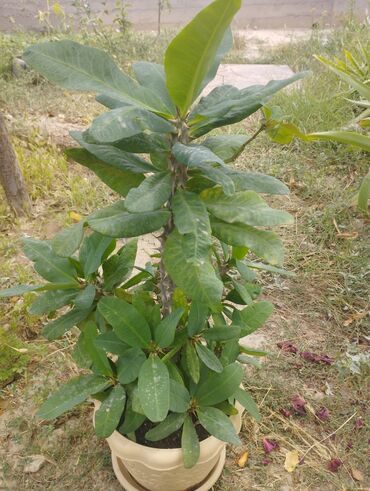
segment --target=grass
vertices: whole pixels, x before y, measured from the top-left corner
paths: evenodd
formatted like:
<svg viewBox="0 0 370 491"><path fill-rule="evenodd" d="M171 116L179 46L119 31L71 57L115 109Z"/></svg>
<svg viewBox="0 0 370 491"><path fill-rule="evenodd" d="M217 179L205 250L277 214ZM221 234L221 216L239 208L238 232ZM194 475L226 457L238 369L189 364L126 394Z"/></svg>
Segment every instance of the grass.
<svg viewBox="0 0 370 491"><path fill-rule="evenodd" d="M296 216L296 225L281 230L287 250L285 267L297 273L294 278L274 277L266 273L259 275L265 297L276 304L275 315L252 341L272 353L260 370L248 369L245 383L261 407L262 421L259 425L245 416L241 447L230 447L224 475L215 487L216 491L261 490L366 489L367 426L358 428L359 417L365 421L368 389L368 370L364 365L354 366L355 356L365 358L367 352L369 261L367 221L352 205L353 197L368 166L368 155L335 144L294 142L288 146L273 145L264 134L252 143L238 161L237 166L274 175L287 183L292 191L290 197L271 200ZM86 404L51 423L39 422L34 417L36 408L52 389L78 370L69 355L75 341L73 334L53 343L48 343L38 336L43 321L26 313L33 294L21 298L0 303L1 358L0 367L0 434L4 436L0 445L0 488L39 489L121 489L113 475L106 444L95 437L87 421L92 415ZM86 214L112 200L114 195L89 172L65 161L62 148L69 144L63 131L71 125L86 125L99 110L92 96L66 92L37 79L31 72L16 81L8 72L12 56L37 39L36 35L18 33L11 36L0 35L0 45L5 53L0 71L0 106L8 115L14 144L33 202L33 216L15 222L3 203L0 208L0 255L3 260L0 287L35 279L20 250L20 238L24 233L42 238L51 236L68 221L70 211ZM313 73L295 88L281 93L271 102L282 107L287 115L304 130L324 130L342 126L353 117L351 106L343 100L344 86L311 57L315 53L338 56L344 46L353 50L365 36L362 26L350 19L341 27L329 34L315 30L310 41L300 41L266 52L259 61L289 64L295 69L311 69ZM158 40L151 35L128 31L124 36L115 34L112 39L82 35L78 39L104 48L107 42L116 46L113 54L121 66L127 67L130 60L148 59L158 61L172 32L166 32ZM331 366L313 363L278 349L275 343L288 339L300 350L330 355L335 361ZM285 418L279 410L291 408L291 399L297 393L306 400L306 415ZM43 454L49 460L37 474L25 474L23 470L27 456ZM295 448L304 460L291 475L284 470L285 454ZM245 44L238 37L236 47L227 60L233 62L244 59ZM257 114L232 131L253 131L259 123ZM279 449L266 456L262 446L263 437L279 442ZM337 473L330 472L326 466L333 457L343 462ZM331 415L322 422L313 414L324 405ZM249 452L246 468L239 468L236 462L244 451ZM52 122L51 129L40 132L38 128L43 117Z"/></svg>

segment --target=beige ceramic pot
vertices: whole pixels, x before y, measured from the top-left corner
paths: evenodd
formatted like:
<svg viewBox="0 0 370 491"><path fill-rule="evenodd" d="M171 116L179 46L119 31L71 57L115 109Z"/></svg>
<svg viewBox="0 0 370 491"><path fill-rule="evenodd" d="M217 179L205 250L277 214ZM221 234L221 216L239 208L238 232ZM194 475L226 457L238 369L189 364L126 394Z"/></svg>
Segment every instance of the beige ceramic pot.
<svg viewBox="0 0 370 491"><path fill-rule="evenodd" d="M197 463L192 469L186 469L183 465L182 450L178 448L172 449L160 449L144 446L131 441L116 431L106 440L111 448L113 468L118 479L126 491L188 491L192 490L203 491L209 490L220 476L225 462L225 443L212 436L200 442L200 455ZM243 407L237 402L238 414L230 418L237 432L241 430ZM101 403L95 400L95 411Z"/></svg>

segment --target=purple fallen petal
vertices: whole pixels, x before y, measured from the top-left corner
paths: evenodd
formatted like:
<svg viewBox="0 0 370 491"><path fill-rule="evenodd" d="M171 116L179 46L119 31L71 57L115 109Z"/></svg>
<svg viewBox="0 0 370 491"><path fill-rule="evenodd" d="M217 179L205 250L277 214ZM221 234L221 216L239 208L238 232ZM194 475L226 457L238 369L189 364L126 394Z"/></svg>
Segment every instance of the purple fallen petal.
<svg viewBox="0 0 370 491"><path fill-rule="evenodd" d="M280 341L282 342L278 342L277 345L280 349L286 352L293 353L295 353L294 354L298 352L298 348L288 341Z"/></svg>
<svg viewBox="0 0 370 491"><path fill-rule="evenodd" d="M327 466L328 470L334 473L336 473L341 465L342 465L342 461L338 458L334 458L330 460Z"/></svg>
<svg viewBox="0 0 370 491"><path fill-rule="evenodd" d="M324 407L321 407L320 409L315 412L315 414L320 420L325 421L330 417L330 414L328 409Z"/></svg>
<svg viewBox="0 0 370 491"><path fill-rule="evenodd" d="M334 363L334 359L325 354L326 355L321 355L311 352L305 351L307 352L301 352L299 353L301 357L307 361L308 361L319 364L319 363L323 363L329 365L333 364Z"/></svg>
<svg viewBox="0 0 370 491"><path fill-rule="evenodd" d="M365 424L363 419L364 418L360 417L356 419L355 424L356 429L360 429L364 427Z"/></svg>
<svg viewBox="0 0 370 491"><path fill-rule="evenodd" d="M269 453L279 448L279 444L277 442L264 438L262 442L265 453Z"/></svg>
<svg viewBox="0 0 370 491"><path fill-rule="evenodd" d="M305 406L306 402L300 395L295 395L291 400L291 404L295 412L299 414L300 415L304 415L306 414L306 410L304 406Z"/></svg>
<svg viewBox="0 0 370 491"><path fill-rule="evenodd" d="M292 414L291 413L288 409L282 408L280 408L279 411L283 416L287 418L291 417Z"/></svg>
<svg viewBox="0 0 370 491"><path fill-rule="evenodd" d="M263 458L261 463L263 464L261 465L265 465L265 466L270 464L271 462L272 461L268 458L266 457L264 458Z"/></svg>

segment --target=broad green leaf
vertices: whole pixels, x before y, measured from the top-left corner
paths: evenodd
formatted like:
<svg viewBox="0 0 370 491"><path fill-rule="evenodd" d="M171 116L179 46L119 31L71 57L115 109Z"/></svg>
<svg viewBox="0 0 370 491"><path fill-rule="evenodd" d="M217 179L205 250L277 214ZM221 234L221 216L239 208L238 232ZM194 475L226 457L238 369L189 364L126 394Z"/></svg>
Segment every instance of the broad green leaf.
<svg viewBox="0 0 370 491"><path fill-rule="evenodd" d="M260 173L255 173L239 171L232 168L224 168L223 171L232 179L236 192L251 190L260 193L275 195L285 195L289 194L289 190L287 186L276 178Z"/></svg>
<svg viewBox="0 0 370 491"><path fill-rule="evenodd" d="M256 273L248 266L242 261L240 260L236 260L235 263L237 269L239 273L241 278L246 281L254 281L256 278Z"/></svg>
<svg viewBox="0 0 370 491"><path fill-rule="evenodd" d="M203 329L208 316L209 309L208 306L202 303L196 299L192 301L189 313L187 325L187 332L190 337L201 332Z"/></svg>
<svg viewBox="0 0 370 491"><path fill-rule="evenodd" d="M113 143L118 142L123 139L138 135L144 132L163 133L175 133L175 128L171 123L164 119L144 109L133 106L127 106L118 108L102 114L94 119L87 133L88 138L93 140L92 143Z"/></svg>
<svg viewBox="0 0 370 491"><path fill-rule="evenodd" d="M209 80L217 52L224 38L226 31L234 16L241 6L241 0L216 0L198 14L172 41L166 50L164 63L166 75L166 80L169 93L176 106L180 109L181 115L185 115L189 107L197 97L203 87L202 83L205 78Z"/></svg>
<svg viewBox="0 0 370 491"><path fill-rule="evenodd" d="M200 145L186 145L178 142L172 147L172 152L177 161L186 166L191 170L197 170L199 171L210 180L221 186L226 194L233 194L235 190L234 184L231 178L225 173L224 169L225 165L223 161L209 149L207 147Z"/></svg>
<svg viewBox="0 0 370 491"><path fill-rule="evenodd" d="M145 438L150 441L158 441L163 439L175 432L181 428L184 422L186 415L185 413L180 414L172 413L167 416L165 420L158 424L157 426L150 430L145 434Z"/></svg>
<svg viewBox="0 0 370 491"><path fill-rule="evenodd" d="M241 382L244 374L242 367L236 363L232 363L224 368L224 370L220 373L208 372L206 376L201 379L195 393L195 397L200 406L205 406L217 404L227 399L235 393Z"/></svg>
<svg viewBox="0 0 370 491"><path fill-rule="evenodd" d="M264 200L254 191L248 191L238 192L230 196L226 196L223 192L221 188L215 188L206 190L201 193L201 197L210 212L216 217L226 222L231 223L239 222L248 225L269 227L293 222L293 217L287 212L270 208Z"/></svg>
<svg viewBox="0 0 370 491"><path fill-rule="evenodd" d="M240 348L239 343L237 339L231 339L223 344L222 354L221 355L220 359L223 365L223 366L227 366L232 363L235 362L240 353Z"/></svg>
<svg viewBox="0 0 370 491"><path fill-rule="evenodd" d="M176 328L184 312L184 308L177 308L172 312L161 320L161 322L155 327L154 332L154 337L155 341L161 348L165 348L172 344L175 336Z"/></svg>
<svg viewBox="0 0 370 491"><path fill-rule="evenodd" d="M119 432L124 435L126 435L135 431L142 425L146 418L145 415L138 413L134 412L132 408L132 402L129 397L126 407L124 416L124 420L122 424L119 428Z"/></svg>
<svg viewBox="0 0 370 491"><path fill-rule="evenodd" d="M7 298L15 296L20 296L28 292L35 291L37 291L43 288L43 285L17 285L17 286L6 289L4 289L0 290L0 298Z"/></svg>
<svg viewBox="0 0 370 491"><path fill-rule="evenodd" d="M229 326L225 327L215 327L208 329L202 333L203 337L208 341L225 341L236 338L240 338L241 329L238 327L232 327Z"/></svg>
<svg viewBox="0 0 370 491"><path fill-rule="evenodd" d="M83 347L90 359L96 372L100 375L108 376L112 377L113 375L112 369L107 357L105 351L98 346L95 342L98 336L98 332L97 325L92 321L88 321L82 327L80 336L83 340Z"/></svg>
<svg viewBox="0 0 370 491"><path fill-rule="evenodd" d="M221 410L214 407L202 407L197 410L197 415L200 423L210 434L223 441L234 444L240 444L240 440L230 419Z"/></svg>
<svg viewBox="0 0 370 491"><path fill-rule="evenodd" d="M251 348L244 345L239 347L241 352L251 356L262 357L268 356L270 353L266 351L260 350L255 348Z"/></svg>
<svg viewBox="0 0 370 491"><path fill-rule="evenodd" d="M244 390L245 389L238 388L236 392L235 393L235 397L236 399L249 413L257 422L261 421L261 416L257 405L249 393Z"/></svg>
<svg viewBox="0 0 370 491"><path fill-rule="evenodd" d="M140 106L160 113L168 111L157 95L147 88L141 86L119 70L109 55L99 49L86 46L67 40L62 41L40 43L27 48L23 55L23 59L33 68L50 81L67 89L75 90L101 92L126 103Z"/></svg>
<svg viewBox="0 0 370 491"><path fill-rule="evenodd" d="M91 395L104 390L113 384L109 379L93 374L88 375L83 375L72 379L61 387L44 402L37 414L39 418L49 420L54 419L82 402Z"/></svg>
<svg viewBox="0 0 370 491"><path fill-rule="evenodd" d="M273 265L279 265L283 262L284 252L282 241L276 234L270 231L260 230L248 225L237 223L230 224L215 218L211 217L212 234L222 241L230 245L242 247L246 246L257 255Z"/></svg>
<svg viewBox="0 0 370 491"><path fill-rule="evenodd" d="M119 201L113 205L102 209L88 216L88 222L92 229L105 235L112 237L124 238L135 237L158 230L166 223L170 216L169 211L163 210L141 213L129 213L125 208L123 201Z"/></svg>
<svg viewBox="0 0 370 491"><path fill-rule="evenodd" d="M236 323L242 327L242 337L250 334L262 326L271 315L274 309L274 307L272 303L265 301L260 301L254 303L239 311L234 311L233 320L234 318Z"/></svg>
<svg viewBox="0 0 370 491"><path fill-rule="evenodd" d="M51 241L51 245L54 252L59 256L64 257L68 257L72 255L79 247L82 241L84 233L84 220L81 221L63 230L53 237Z"/></svg>
<svg viewBox="0 0 370 491"><path fill-rule="evenodd" d="M195 346L199 359L211 370L219 373L222 372L223 368L222 364L213 351L212 351L202 344L198 342Z"/></svg>
<svg viewBox="0 0 370 491"><path fill-rule="evenodd" d="M197 262L196 264L193 259L193 251L189 252L185 236L180 235L175 229L169 236L166 242L163 256L166 268L170 276L177 286L183 290L187 296L209 306L213 306L220 302L223 289L223 285L217 276L209 258L204 258L203 263Z"/></svg>
<svg viewBox="0 0 370 491"><path fill-rule="evenodd" d="M173 362L169 360L165 362L168 369L170 378L170 379L181 384L182 385L184 385L184 382L178 366Z"/></svg>
<svg viewBox="0 0 370 491"><path fill-rule="evenodd" d="M172 135L168 134L152 133L145 133L145 132L133 136L129 138L124 138L114 144L114 146L125 151L125 152L136 153L150 154L154 152L170 152L171 148L171 139Z"/></svg>
<svg viewBox="0 0 370 491"><path fill-rule="evenodd" d="M370 136L365 135L354 131L331 131L310 133L305 135L305 139L311 141L315 140L328 141L333 141L357 147L365 151L370 152Z"/></svg>
<svg viewBox="0 0 370 491"><path fill-rule="evenodd" d="M94 301L96 294L96 290L94 286L95 285L90 284L86 285L86 287L81 290L80 291L76 296L74 300L75 307L81 310L90 308L92 305Z"/></svg>
<svg viewBox="0 0 370 491"><path fill-rule="evenodd" d="M145 414L150 421L155 422L163 421L166 417L169 409L170 393L170 383L169 374L166 365L155 355L149 357L142 366L139 374L138 385L139 397Z"/></svg>
<svg viewBox="0 0 370 491"><path fill-rule="evenodd" d="M246 259L245 263L249 268L266 271L290 277L294 277L295 273L284 269L273 266L259 262L253 261L247 261Z"/></svg>
<svg viewBox="0 0 370 491"><path fill-rule="evenodd" d="M238 410L233 405L226 401L220 403L215 406L218 410L219 409L225 414L229 416L233 416L238 414Z"/></svg>
<svg viewBox="0 0 370 491"><path fill-rule="evenodd" d="M95 431L98 437L107 438L116 430L125 407L126 395L124 388L118 384L111 389L107 398L105 398L100 407L95 414Z"/></svg>
<svg viewBox="0 0 370 491"><path fill-rule="evenodd" d="M202 145L208 148L221 159L225 162L230 162L234 161L243 149L250 137L250 135L240 134L234 135L219 135L210 137L205 140Z"/></svg>
<svg viewBox="0 0 370 491"><path fill-rule="evenodd" d="M182 413L187 411L189 407L190 401L190 395L188 391L185 386L181 383L176 381L171 378L170 381L170 401L169 410L178 413Z"/></svg>
<svg viewBox="0 0 370 491"><path fill-rule="evenodd" d="M103 162L116 169L124 171L129 171L133 173L140 174L148 172L156 172L156 169L148 162L135 154L125 151L112 145L92 144L85 141L84 137L84 133L73 131L69 133L83 148ZM69 156L72 149L69 149L66 152Z"/></svg>
<svg viewBox="0 0 370 491"><path fill-rule="evenodd" d="M199 440L193 423L191 417L187 415L184 422L183 427L181 441L181 445L183 456L184 468L192 468L197 462L199 458L200 450Z"/></svg>
<svg viewBox="0 0 370 491"><path fill-rule="evenodd" d="M34 262L34 268L42 277L51 282L58 283L71 283L75 282L78 285L75 278L77 274L75 269L71 263L67 258L62 258L56 255L52 249L50 243L29 238L23 238L22 242L25 255L32 261Z"/></svg>
<svg viewBox="0 0 370 491"><path fill-rule="evenodd" d="M140 185L144 178L141 174L131 172L124 169L123 170L105 163L84 149L78 148L72 148L67 151L67 156L71 158L80 164L86 167L96 174L102 182L122 196L126 196L130 190L130 189Z"/></svg>
<svg viewBox="0 0 370 491"><path fill-rule="evenodd" d="M125 201L125 206L128 211L133 213L138 212L150 212L158 209L167 202L171 194L172 186L172 180L170 172L162 172L146 177L145 179L139 186L131 189L128 194Z"/></svg>
<svg viewBox="0 0 370 491"><path fill-rule="evenodd" d="M65 314L52 321L45 325L42 332L43 336L50 340L54 340L62 336L62 335L87 318L91 311L91 308L83 310L81 310L74 308Z"/></svg>
<svg viewBox="0 0 370 491"><path fill-rule="evenodd" d="M66 305L71 304L76 296L80 291L76 289L71 290L62 290L48 291L43 294L39 294L33 302L27 311L32 315L41 315L47 313L52 312Z"/></svg>
<svg viewBox="0 0 370 491"><path fill-rule="evenodd" d="M277 92L288 85L306 76L309 72L300 72L285 80L273 80L264 86L260 85L251 86L240 90L235 87L228 85L219 86L212 90L207 96L203 97L191 113L189 118L190 132L191 136L196 138L205 134L215 128L239 122L246 118L259 109Z"/></svg>
<svg viewBox="0 0 370 491"><path fill-rule="evenodd" d="M149 325L143 316L137 310L134 306L121 299L113 297L103 297L98 304L98 310L113 328L119 338L132 347L146 348L151 340L151 334Z"/></svg>
<svg viewBox="0 0 370 491"><path fill-rule="evenodd" d="M136 380L139 374L141 368L143 364L146 360L146 356L144 352L139 348L129 348L122 353L119 358L116 364L117 366L117 372L118 380L123 384L128 384Z"/></svg>
<svg viewBox="0 0 370 491"><path fill-rule="evenodd" d="M130 275L134 267L137 251L137 239L134 239L127 242L118 252L103 263L104 285L104 290L110 290L122 284Z"/></svg>
<svg viewBox="0 0 370 491"><path fill-rule="evenodd" d="M86 276L96 272L101 264L104 255L108 248L110 249L114 248L115 242L112 237L108 237L97 232L95 232L90 235L85 237L79 252L79 259L84 271Z"/></svg>
<svg viewBox="0 0 370 491"><path fill-rule="evenodd" d="M139 396L138 389L136 385L131 394L132 402L132 408L134 412L142 414L146 415L145 414L143 410Z"/></svg>
<svg viewBox="0 0 370 491"><path fill-rule="evenodd" d="M119 100L113 97L103 93L102 94L98 94L95 98L95 100L106 107L110 109L115 109L119 107L123 107L129 105L131 105L127 103Z"/></svg>
<svg viewBox="0 0 370 491"><path fill-rule="evenodd" d="M227 296L227 299L239 304L247 304L245 305L252 303L253 299L247 288L242 284L238 282L233 280L232 283L234 287L234 290L231 290Z"/></svg>
<svg viewBox="0 0 370 491"><path fill-rule="evenodd" d="M253 366L256 368L260 369L261 367L262 366L260 361L255 358L251 356L247 356L246 354L240 354L237 359L238 361L239 362L243 364L248 364Z"/></svg>
<svg viewBox="0 0 370 491"><path fill-rule="evenodd" d="M363 211L366 214L368 214L368 203L370 196L370 172L363 180L360 187L358 197L358 206L362 212Z"/></svg>
<svg viewBox="0 0 370 491"><path fill-rule="evenodd" d="M176 108L170 97L167 89L164 69L163 65L155 63L143 61L133 63L132 67L135 77L140 84L154 92L158 95L168 111L170 115L176 115Z"/></svg>
<svg viewBox="0 0 370 491"><path fill-rule="evenodd" d="M200 375L200 367L198 355L193 343L189 340L185 346L184 354L185 358L185 362L187 369L188 373L196 385L199 381Z"/></svg>
<svg viewBox="0 0 370 491"><path fill-rule="evenodd" d="M95 338L95 342L96 346L109 353L120 355L124 354L129 347L130 346L125 343L112 331L108 331L99 335Z"/></svg>

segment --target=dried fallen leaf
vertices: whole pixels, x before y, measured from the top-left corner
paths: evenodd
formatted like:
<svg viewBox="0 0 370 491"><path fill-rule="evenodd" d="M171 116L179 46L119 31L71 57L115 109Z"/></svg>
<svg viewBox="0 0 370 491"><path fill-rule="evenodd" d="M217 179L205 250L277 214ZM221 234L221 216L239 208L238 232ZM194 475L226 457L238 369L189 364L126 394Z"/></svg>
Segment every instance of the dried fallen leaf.
<svg viewBox="0 0 370 491"><path fill-rule="evenodd" d="M69 217L70 217L72 221L77 222L79 222L82 218L82 216L80 214L73 211L70 211L69 213Z"/></svg>
<svg viewBox="0 0 370 491"><path fill-rule="evenodd" d="M300 462L298 450L294 450L286 453L284 467L287 472L292 473Z"/></svg>
<svg viewBox="0 0 370 491"><path fill-rule="evenodd" d="M354 321L360 320L368 315L370 313L366 310L365 310L362 312L355 313L351 315L343 322L343 326L347 327L347 326L351 325Z"/></svg>
<svg viewBox="0 0 370 491"><path fill-rule="evenodd" d="M351 468L351 473L353 478L357 481L362 481L364 480L364 476L363 476L362 472L357 469L353 468Z"/></svg>
<svg viewBox="0 0 370 491"><path fill-rule="evenodd" d="M28 457L29 461L25 466L24 468L24 472L27 473L34 473L38 472L45 463L48 460L42 455L32 455Z"/></svg>
<svg viewBox="0 0 370 491"><path fill-rule="evenodd" d="M244 468L246 466L249 456L249 455L248 451L244 451L246 452L242 453L237 462L238 466L242 468Z"/></svg>

